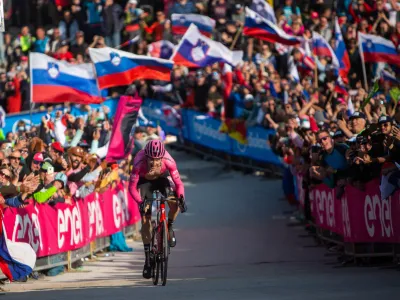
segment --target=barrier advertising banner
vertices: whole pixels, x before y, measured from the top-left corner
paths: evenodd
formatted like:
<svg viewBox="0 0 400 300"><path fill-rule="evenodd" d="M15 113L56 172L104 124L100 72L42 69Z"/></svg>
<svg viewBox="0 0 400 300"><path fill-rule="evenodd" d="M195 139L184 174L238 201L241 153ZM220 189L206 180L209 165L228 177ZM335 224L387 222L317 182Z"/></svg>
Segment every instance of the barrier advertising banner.
<svg viewBox="0 0 400 300"><path fill-rule="evenodd" d="M233 146L232 151L234 155L247 157L259 161L266 162L276 164L281 164L280 160L272 151L268 143L268 138L270 134L275 134L275 130L267 130L263 128L259 127L248 127L247 130L247 136L248 144L242 144L232 139L232 144Z"/></svg>
<svg viewBox="0 0 400 300"><path fill-rule="evenodd" d="M203 114L190 110L185 110L182 112L184 121L188 122L185 124L187 132L187 139L193 142L219 151L223 151L227 153L231 153L232 145L231 147L232 139L228 135L219 131L221 125L221 121L213 118L205 114Z"/></svg>
<svg viewBox="0 0 400 300"><path fill-rule="evenodd" d="M400 193L397 192L386 200L382 200L380 196L379 181L375 180L367 183L365 191L361 191L351 186L346 186L345 200L347 207L344 205L346 221L346 241L353 242L362 242L391 243L399 240L400 231L399 208L400 210L399 199Z"/></svg>
<svg viewBox="0 0 400 300"><path fill-rule="evenodd" d="M137 205L121 183L115 189L109 189L102 194L94 193L88 196L84 199L76 202L72 205L60 203L53 207L47 204L41 204L33 203L22 209L7 208L4 215L4 222L8 237L14 241L29 243L36 252L38 257L46 256L77 249L82 247L99 237L103 237L111 235L120 231L126 226L134 224L140 220L140 216Z"/></svg>
<svg viewBox="0 0 400 300"><path fill-rule="evenodd" d="M335 190L328 187L322 184L317 187L313 189L309 192L310 201L313 205L312 213L316 224L323 229L325 229L334 232L334 233L342 235L343 231L341 201L336 199L336 195Z"/></svg>
<svg viewBox="0 0 400 300"><path fill-rule="evenodd" d="M176 114L174 109L169 105L160 101L156 100L152 100L146 99L142 105L142 111L146 118L153 122L157 124L168 134L174 135L178 136L180 132L180 116Z"/></svg>
<svg viewBox="0 0 400 300"><path fill-rule="evenodd" d="M365 190L358 189L349 185L345 187L345 192L341 199L336 199L336 190L329 188L325 185L321 184L314 188L309 192L309 196L314 208L312 214L318 226L343 236L345 242L360 243L398 243L400 240L400 220L398 217L400 214L400 191L395 192L393 196L385 200L381 200L379 185L379 180L375 180L366 184Z"/></svg>

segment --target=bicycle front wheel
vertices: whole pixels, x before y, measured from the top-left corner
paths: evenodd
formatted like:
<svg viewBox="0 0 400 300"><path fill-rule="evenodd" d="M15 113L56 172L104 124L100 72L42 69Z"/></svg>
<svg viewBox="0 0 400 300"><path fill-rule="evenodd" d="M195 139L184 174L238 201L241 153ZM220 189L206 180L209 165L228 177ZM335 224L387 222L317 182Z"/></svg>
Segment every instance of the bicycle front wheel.
<svg viewBox="0 0 400 300"><path fill-rule="evenodd" d="M158 253L157 249L159 249L159 247L157 244L157 237L156 239L157 232L156 228L153 228L152 235L152 241L151 248L152 254L151 252L152 276L152 280L154 285L156 285L158 284L160 268L160 264L158 258Z"/></svg>
<svg viewBox="0 0 400 300"><path fill-rule="evenodd" d="M160 266L162 285L165 286L167 282L167 278L168 260L169 249L168 236L168 230L166 221L164 220L162 225L162 232L161 230L162 238L162 243L160 246L162 250L162 251L160 259Z"/></svg>

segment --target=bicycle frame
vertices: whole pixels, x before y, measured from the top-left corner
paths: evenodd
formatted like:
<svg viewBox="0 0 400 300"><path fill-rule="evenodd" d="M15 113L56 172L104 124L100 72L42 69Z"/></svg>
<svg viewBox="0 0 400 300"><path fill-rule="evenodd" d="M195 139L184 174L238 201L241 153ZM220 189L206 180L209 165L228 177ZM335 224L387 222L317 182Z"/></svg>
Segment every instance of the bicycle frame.
<svg viewBox="0 0 400 300"><path fill-rule="evenodd" d="M156 210L157 212L155 220L151 221L153 229L152 238L152 247L151 249L153 257L153 273L152 277L154 286L158 284L158 278L161 270L162 285L165 286L167 279L167 271L168 259L170 248L168 242L169 238L168 225L166 214L166 201L179 201L179 199L170 199L163 197L159 191L153 191L153 199L147 201L156 202Z"/></svg>

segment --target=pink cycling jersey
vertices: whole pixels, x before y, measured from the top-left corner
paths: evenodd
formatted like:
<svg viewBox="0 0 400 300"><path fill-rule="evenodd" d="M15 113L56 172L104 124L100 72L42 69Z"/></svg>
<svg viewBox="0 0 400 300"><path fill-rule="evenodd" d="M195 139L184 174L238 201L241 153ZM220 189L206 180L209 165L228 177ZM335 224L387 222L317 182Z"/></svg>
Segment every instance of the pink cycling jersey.
<svg viewBox="0 0 400 300"><path fill-rule="evenodd" d="M137 185L140 178L145 178L145 176L149 171L147 162L147 158L144 152L144 150L140 150L137 154L134 160L133 167L129 182L129 191L134 200L138 203L142 201L138 191ZM172 179L172 180L175 185L176 191L177 196L184 195L184 187L177 169L176 163L169 153L166 151L164 156L162 159L161 172L159 173L163 174L168 170Z"/></svg>

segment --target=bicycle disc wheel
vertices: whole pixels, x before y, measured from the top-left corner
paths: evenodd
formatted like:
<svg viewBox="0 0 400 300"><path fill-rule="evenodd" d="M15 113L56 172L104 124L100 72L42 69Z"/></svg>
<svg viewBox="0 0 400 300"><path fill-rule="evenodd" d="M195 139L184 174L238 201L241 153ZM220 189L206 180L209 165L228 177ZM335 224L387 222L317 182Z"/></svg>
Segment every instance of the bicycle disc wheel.
<svg viewBox="0 0 400 300"><path fill-rule="evenodd" d="M158 248L155 242L157 240L156 237L157 232L155 228L153 228L152 239L151 252L152 250L152 280L154 285L156 285L158 284L160 269L160 264L157 258L158 256L158 254L156 250Z"/></svg>
<svg viewBox="0 0 400 300"><path fill-rule="evenodd" d="M161 275L162 285L165 286L167 282L167 278L168 260L169 249L168 236L167 224L165 220L164 219L162 226L162 232L161 230L162 238L162 245L160 245L162 251L160 259L161 269Z"/></svg>

